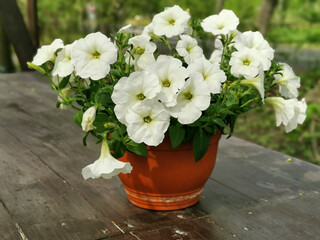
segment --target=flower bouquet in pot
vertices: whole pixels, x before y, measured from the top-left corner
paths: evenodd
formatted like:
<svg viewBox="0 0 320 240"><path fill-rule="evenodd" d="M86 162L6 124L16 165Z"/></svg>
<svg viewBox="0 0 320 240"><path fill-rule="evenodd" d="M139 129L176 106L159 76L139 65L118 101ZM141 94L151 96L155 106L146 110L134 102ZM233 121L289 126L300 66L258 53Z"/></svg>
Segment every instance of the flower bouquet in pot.
<svg viewBox="0 0 320 240"><path fill-rule="evenodd" d="M62 40L56 39L49 45L41 47L29 66L51 78L51 86L58 95L57 107L62 108L69 106L77 110L73 120L84 130L84 145L88 134L94 136L102 144L100 158L82 169L83 178L108 178L120 174L130 201L139 206L160 210L175 209L189 206L197 202L206 181L214 167L218 143L221 133L232 135L237 116L255 107L268 103L274 107L277 126L283 124L288 133L304 122L306 107L305 99L297 100L300 79L287 64L273 61L274 51L260 33L251 31L241 32L237 31L239 20L231 10L223 10L217 15L212 15L202 20L192 18L188 12L175 5L155 15L151 22L140 35L132 35L128 26L121 29L111 39L99 32L94 33L65 46ZM210 38L214 48L212 53L205 53L198 43L204 35ZM182 190L175 188L170 185L178 185ZM192 182L200 179L200 183Z"/></svg>

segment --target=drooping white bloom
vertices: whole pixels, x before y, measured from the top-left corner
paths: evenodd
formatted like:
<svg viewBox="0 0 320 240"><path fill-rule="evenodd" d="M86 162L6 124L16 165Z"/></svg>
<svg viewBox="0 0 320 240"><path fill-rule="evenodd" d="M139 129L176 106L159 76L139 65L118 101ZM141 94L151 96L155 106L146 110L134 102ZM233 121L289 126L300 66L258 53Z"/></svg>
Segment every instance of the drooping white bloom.
<svg viewBox="0 0 320 240"><path fill-rule="evenodd" d="M234 13L233 11L224 9L217 15L212 15L204 19L201 23L201 25L204 30L204 31L212 33L213 35L217 35L221 34L225 35L235 31L239 23L239 19L238 18Z"/></svg>
<svg viewBox="0 0 320 240"><path fill-rule="evenodd" d="M204 58L201 58L196 61L188 66L188 70L190 73L195 72L201 73L203 77L203 79L208 88L211 93L216 94L221 92L221 83L225 82L226 80L226 76L224 72L220 69L219 65L215 64L213 64L208 60Z"/></svg>
<svg viewBox="0 0 320 240"><path fill-rule="evenodd" d="M181 124L190 124L194 122L201 116L202 112L208 108L210 104L210 92L206 84L203 80L203 78L201 74L197 72L192 72L189 78L186 82L185 86L181 90L178 95L177 100L177 105L169 109L172 116L178 119Z"/></svg>
<svg viewBox="0 0 320 240"><path fill-rule="evenodd" d="M261 96L262 101L264 104L264 72L262 68L263 67L260 67L258 76L252 79L247 79L243 80L240 82L241 84L250 85L254 86L259 92Z"/></svg>
<svg viewBox="0 0 320 240"><path fill-rule="evenodd" d="M138 70L145 69L148 65L152 64L155 60L153 53L154 53L156 49L156 45L152 42L150 42L150 36L145 34L141 35L140 35L130 38L129 43L133 45L133 49L131 51L131 55L128 53L126 53L126 61L132 65L135 65L137 71Z"/></svg>
<svg viewBox="0 0 320 240"><path fill-rule="evenodd" d="M254 49L258 50L257 51L257 56L261 61L262 67L263 65L263 70L265 71L269 69L271 65L271 61L274 57L274 51L263 37L263 36L260 32L256 31L257 32L248 31L243 33L238 33L235 38L235 42L234 45L236 49L240 51L245 48Z"/></svg>
<svg viewBox="0 0 320 240"><path fill-rule="evenodd" d="M286 132L289 132L296 128L298 124L302 124L304 121L306 117L306 112L307 106L304 98L300 101L294 98L295 99L287 99L287 100L280 97L269 97L265 99L265 102L270 103L273 107L275 111L276 117L276 125L279 126L282 122L285 127Z"/></svg>
<svg viewBox="0 0 320 240"><path fill-rule="evenodd" d="M274 75L275 79L273 83L275 83L279 84L279 90L281 95L288 98L294 98L298 97L298 89L300 86L300 78L294 74L292 68L288 65L284 63L281 63L283 69L279 72L282 74L278 74Z"/></svg>
<svg viewBox="0 0 320 240"><path fill-rule="evenodd" d="M126 114L128 113L128 109L140 101L147 99L151 99L155 98L157 94L161 91L161 86L158 78L155 74L146 71L136 72L131 73L129 77L122 77L114 87L114 90L111 97L113 101L116 105L114 110L116 115L118 119L121 123L126 124Z"/></svg>
<svg viewBox="0 0 320 240"><path fill-rule="evenodd" d="M265 99L265 102L271 104L273 107L275 111L276 117L276 126L280 126L281 123L283 123L286 127L288 124L294 116L295 115L294 106L294 105L297 100L298 99L289 99L287 100L283 98L279 97L269 97Z"/></svg>
<svg viewBox="0 0 320 240"><path fill-rule="evenodd" d="M294 115L285 127L285 129L287 133L293 130L297 127L298 124L302 124L306 118L306 113L307 105L304 98L300 101L298 101L298 100L294 102Z"/></svg>
<svg viewBox="0 0 320 240"><path fill-rule="evenodd" d="M183 87L185 83L185 79L188 77L188 73L184 67L182 66L182 62L178 59L174 58L171 56L160 55L154 64L150 65L146 70L147 71L155 74L158 76L161 86L161 91L157 97L160 101L168 107L172 107L176 104L177 92Z"/></svg>
<svg viewBox="0 0 320 240"><path fill-rule="evenodd" d="M71 62L71 52L73 47L77 41L76 41L71 44L67 45L59 52L58 51L57 57L55 61L55 64L52 73L53 76L59 75L57 76L61 77L65 77L69 75L74 71L74 67L72 63Z"/></svg>
<svg viewBox="0 0 320 240"><path fill-rule="evenodd" d="M163 140L165 135L164 135L168 128L170 123L170 113L165 109L163 105L156 100L145 100L138 103L129 109L127 116L126 114L127 127L127 131L130 138L134 141L138 143L144 143L150 146L156 146L160 144Z"/></svg>
<svg viewBox="0 0 320 240"><path fill-rule="evenodd" d="M179 6L175 5L175 6L167 8L162 12L155 15L152 21L153 29L154 33L159 36L164 35L169 38L183 34L186 29L188 29L188 21L190 17L189 13L180 8Z"/></svg>
<svg viewBox="0 0 320 240"><path fill-rule="evenodd" d="M82 78L89 78L89 77L93 80L98 80L105 77L109 73L110 69L110 64L112 64L116 61L117 57L117 50L116 46L112 43L108 37L99 32L89 34L84 38L77 41L72 50L71 55L71 63L75 66L75 70L76 74Z"/></svg>
<svg viewBox="0 0 320 240"><path fill-rule="evenodd" d="M261 62L259 58L257 58L257 51L254 49L245 48L240 51L236 51L232 53L231 58L229 63L231 67L231 74L237 77L243 76L247 79L254 78L258 73Z"/></svg>
<svg viewBox="0 0 320 240"><path fill-rule="evenodd" d="M32 64L39 66L40 66L46 62L52 60L50 61L54 61L55 59L55 53L58 49L63 48L63 41L60 39L56 39L49 45L45 45L38 49L37 53L34 57Z"/></svg>
<svg viewBox="0 0 320 240"><path fill-rule="evenodd" d="M126 174L131 172L132 168L131 164L129 162L125 163L118 160L113 157L110 152L106 139L104 139L102 143L101 152L100 156L98 160L82 169L82 174L85 180L89 178L95 179L101 177L105 179L109 179L119 174L120 173Z"/></svg>
<svg viewBox="0 0 320 240"><path fill-rule="evenodd" d="M132 26L133 25L129 24L125 26L123 26L123 27L119 29L117 33L129 33L130 31L128 30L132 28Z"/></svg>
<svg viewBox="0 0 320 240"><path fill-rule="evenodd" d="M88 132L91 130L93 130L95 128L93 124L94 121L96 116L96 108L97 107L93 106L89 108L84 112L81 124L82 128L83 131Z"/></svg>
<svg viewBox="0 0 320 240"><path fill-rule="evenodd" d="M180 40L177 42L176 49L179 55L183 57L186 63L189 64L202 57L203 57L203 52L202 48L198 46L198 44L197 40L193 38L188 35L180 35Z"/></svg>

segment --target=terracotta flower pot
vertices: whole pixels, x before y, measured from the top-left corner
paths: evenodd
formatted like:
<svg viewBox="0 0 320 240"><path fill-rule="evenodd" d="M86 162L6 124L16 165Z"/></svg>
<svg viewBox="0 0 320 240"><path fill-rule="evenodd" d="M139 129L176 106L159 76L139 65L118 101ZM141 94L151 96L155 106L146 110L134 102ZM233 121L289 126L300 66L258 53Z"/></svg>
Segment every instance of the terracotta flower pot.
<svg viewBox="0 0 320 240"><path fill-rule="evenodd" d="M209 149L203 158L196 163L193 156L192 143L181 144L178 148L172 149L169 138L166 138L158 147L148 147L148 157L144 157L128 152L119 160L126 162L130 162L133 167L131 174L118 174L125 188L129 201L135 205L143 208L155 210L172 210L185 208L193 205L198 202L204 186L215 166L218 144L221 134L217 133L211 137Z"/></svg>

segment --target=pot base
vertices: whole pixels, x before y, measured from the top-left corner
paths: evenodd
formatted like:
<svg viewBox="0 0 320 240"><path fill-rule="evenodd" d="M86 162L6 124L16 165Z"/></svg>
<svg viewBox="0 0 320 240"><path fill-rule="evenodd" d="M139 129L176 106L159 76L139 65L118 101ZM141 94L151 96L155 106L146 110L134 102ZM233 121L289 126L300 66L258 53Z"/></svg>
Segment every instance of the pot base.
<svg viewBox="0 0 320 240"><path fill-rule="evenodd" d="M139 207L152 210L158 210L162 211L171 210L181 209L189 207L197 203L203 190L203 187L190 192L175 194L152 194L138 191L125 187L125 190L127 194L129 201L133 204Z"/></svg>

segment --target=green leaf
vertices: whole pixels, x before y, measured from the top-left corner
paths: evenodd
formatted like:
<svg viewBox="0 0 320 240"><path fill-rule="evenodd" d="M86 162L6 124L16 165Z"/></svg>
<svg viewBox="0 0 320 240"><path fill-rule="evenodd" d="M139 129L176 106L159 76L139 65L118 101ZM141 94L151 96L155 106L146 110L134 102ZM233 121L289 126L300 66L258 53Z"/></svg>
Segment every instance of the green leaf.
<svg viewBox="0 0 320 240"><path fill-rule="evenodd" d="M212 121L213 123L218 125L222 127L226 127L227 126L221 118L216 118L212 119Z"/></svg>
<svg viewBox="0 0 320 240"><path fill-rule="evenodd" d="M126 152L126 148L123 143L114 139L110 139L109 141L108 139L108 142L111 152L113 156L113 157L117 158L121 158L125 153Z"/></svg>
<svg viewBox="0 0 320 240"><path fill-rule="evenodd" d="M179 146L183 140L185 135L185 129L178 125L171 125L169 128L169 135L172 147L173 148L175 148Z"/></svg>
<svg viewBox="0 0 320 240"><path fill-rule="evenodd" d="M143 143L138 144L131 140L127 143L126 143L125 147L131 152L135 153L135 154L147 157L148 156L148 152L145 144Z"/></svg>
<svg viewBox="0 0 320 240"><path fill-rule="evenodd" d="M60 83L59 84L59 89L61 89L65 88L69 81L69 77L64 77Z"/></svg>
<svg viewBox="0 0 320 240"><path fill-rule="evenodd" d="M198 161L204 156L208 149L210 142L210 137L206 132L201 129L199 129L199 130L196 134L193 141L193 149L194 157L196 162Z"/></svg>
<svg viewBox="0 0 320 240"><path fill-rule="evenodd" d="M122 76L122 72L120 70L112 69L110 70L110 74L116 78L116 79L120 79Z"/></svg>
<svg viewBox="0 0 320 240"><path fill-rule="evenodd" d="M111 134L112 138L118 141L122 141L121 137L118 131L113 131Z"/></svg>
<svg viewBox="0 0 320 240"><path fill-rule="evenodd" d="M83 111L81 110L79 111L75 114L73 120L74 118L74 122L80 127L81 127L81 124L83 116Z"/></svg>
<svg viewBox="0 0 320 240"><path fill-rule="evenodd" d="M111 95L113 90L111 86L110 86L103 88L103 92L100 92L100 93L96 95L96 99L95 99L97 103L98 103L105 106L111 103L112 103Z"/></svg>

